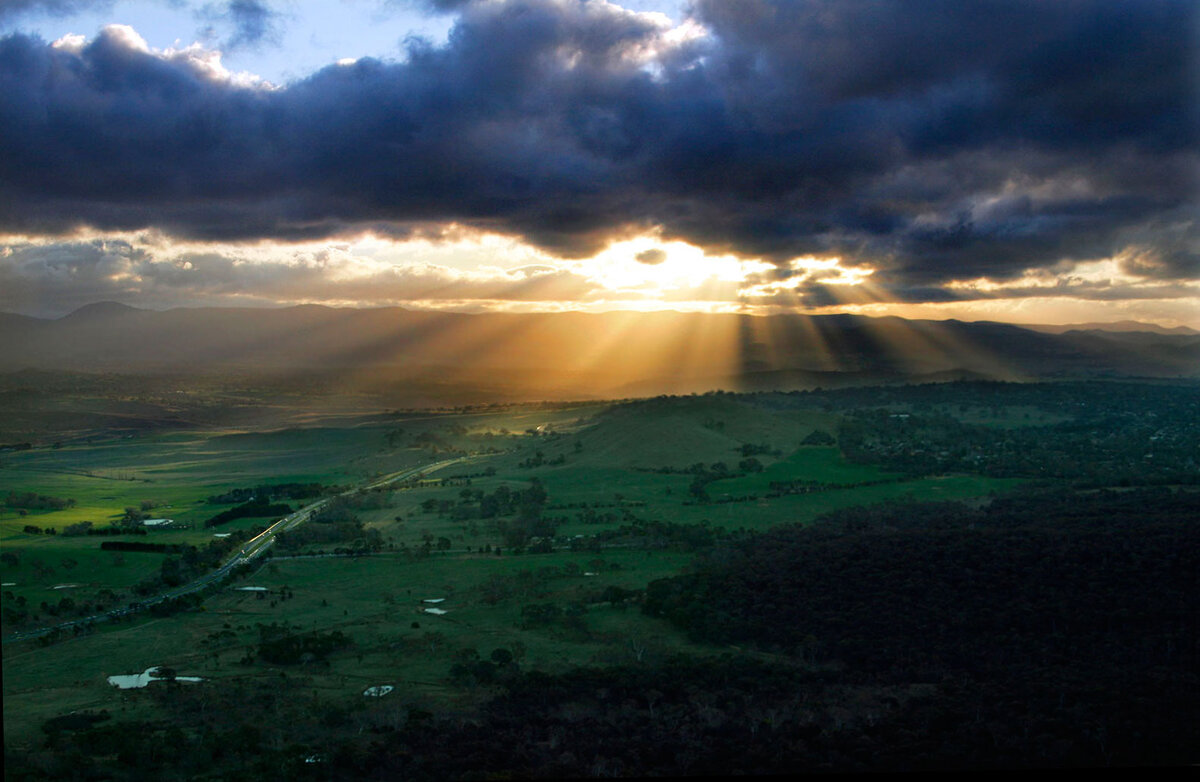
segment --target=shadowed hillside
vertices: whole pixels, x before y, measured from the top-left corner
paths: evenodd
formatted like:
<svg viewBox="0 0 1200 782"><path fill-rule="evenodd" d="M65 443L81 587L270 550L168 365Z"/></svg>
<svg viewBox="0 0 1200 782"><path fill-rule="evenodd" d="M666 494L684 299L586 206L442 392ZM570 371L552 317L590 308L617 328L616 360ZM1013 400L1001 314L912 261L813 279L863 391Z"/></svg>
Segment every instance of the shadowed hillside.
<svg viewBox="0 0 1200 782"><path fill-rule="evenodd" d="M280 309L200 308L158 312L105 303L90 305L56 321L6 315L0 318L0 371L39 369L201 374L241 372L276 374L292 371L337 373L337 386L380 392L404 383L414 396L438 396L445 387L474 388L481 399L591 398L697 392L711 389L760 390L976 377L1011 379L1054 376L1194 376L1200 366L1200 335L1128 331L1077 330L1056 334L997 323L830 316L758 316L664 312L632 313L467 314L411 311L399 308L339 309L311 305Z"/></svg>

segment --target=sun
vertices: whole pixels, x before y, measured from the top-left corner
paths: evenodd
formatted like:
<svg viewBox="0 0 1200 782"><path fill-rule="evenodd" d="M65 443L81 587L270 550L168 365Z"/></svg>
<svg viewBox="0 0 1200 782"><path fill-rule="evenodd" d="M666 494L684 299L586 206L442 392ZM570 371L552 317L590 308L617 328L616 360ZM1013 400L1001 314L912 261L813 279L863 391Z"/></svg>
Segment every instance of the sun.
<svg viewBox="0 0 1200 782"><path fill-rule="evenodd" d="M729 255L708 255L699 247L680 241L663 242L651 237L641 237L614 243L587 262L586 272L591 279L610 291L668 300L684 297L695 298L695 294L711 294L723 289L735 289L751 274L770 268L770 264L757 260L748 260Z"/></svg>

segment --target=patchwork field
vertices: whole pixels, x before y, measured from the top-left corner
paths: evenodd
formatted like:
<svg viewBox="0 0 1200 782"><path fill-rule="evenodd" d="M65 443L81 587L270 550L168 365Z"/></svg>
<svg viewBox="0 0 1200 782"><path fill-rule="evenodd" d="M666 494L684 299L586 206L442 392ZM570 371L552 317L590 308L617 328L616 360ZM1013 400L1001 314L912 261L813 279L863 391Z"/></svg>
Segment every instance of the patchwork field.
<svg viewBox="0 0 1200 782"><path fill-rule="evenodd" d="M395 688L383 701L441 708L470 702L490 691L469 672L495 652L529 670L563 671L578 665L641 661L680 652L709 657L729 650L691 644L673 626L640 613L635 600L649 582L680 573L696 555L669 530L763 530L787 522L808 522L833 509L900 499L984 498L1017 482L962 474L911 478L873 466L849 463L834 445L803 445L814 432L836 433L840 415L823 409L773 409L727 395L651 399L623 405L550 405L440 412L315 416L304 425L272 430L165 431L0 454L0 490L74 500L62 510L7 508L0 520L6 604L22 602L29 614L16 624L6 612L5 635L80 615L85 605L120 606L135 598L132 586L158 578L172 552L101 551L107 539L204 548L219 535L262 529L275 517L248 517L206 529L204 521L238 504L209 500L236 489L285 484L321 484L328 492L363 485L376 476L454 456L470 457L429 477L364 495L354 512L362 525L355 557L347 544L298 543L284 549L194 609L157 617L138 612L52 643L25 641L4 646L5 727L9 742L29 746L43 721L72 711L106 709L127 718L153 718L158 707L148 691L116 690L106 678L159 666L206 681L185 686L202 693L282 678L301 682L314 699L362 710L366 688L381 684ZM329 637L342 633L348 644L290 665L263 660L262 649L274 638ZM87 520L96 529L122 524L126 508L146 508L146 515L171 518L175 524L138 535L69 535L64 531ZM499 495L522 497L541 491L535 525L522 532L520 502L492 517L483 508ZM798 483L813 490L780 494L778 486ZM700 473L706 476L703 498L692 487ZM313 500L287 501L294 510ZM28 524L57 534L25 531Z"/></svg>

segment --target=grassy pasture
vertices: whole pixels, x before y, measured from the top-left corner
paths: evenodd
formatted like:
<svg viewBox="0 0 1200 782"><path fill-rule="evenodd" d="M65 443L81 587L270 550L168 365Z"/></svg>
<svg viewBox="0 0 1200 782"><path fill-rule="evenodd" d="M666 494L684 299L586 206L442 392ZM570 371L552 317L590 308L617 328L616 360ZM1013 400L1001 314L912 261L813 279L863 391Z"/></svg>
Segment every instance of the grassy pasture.
<svg viewBox="0 0 1200 782"><path fill-rule="evenodd" d="M653 473L612 466L591 467L585 460L569 454L565 465L530 469L511 469L515 457L500 457L487 463L502 465L494 477L473 479L471 488L491 492L502 483L518 489L537 476L549 494L548 515L573 518L578 511L561 506L582 503L605 505L616 503L618 494L627 503L644 503L631 509L639 517L686 523L708 522L728 528L764 529L782 523L810 521L827 512L845 507L895 500L957 500L1010 490L1018 481L962 475L899 480L897 476L869 465L847 463L835 447L806 446L769 465L760 473L712 482L707 489L714 502L697 504L688 493L691 475ZM396 540L418 541L421 530L454 538L462 533L461 526L419 510L420 501L428 496L457 501L461 486L397 493L395 511L406 519ZM770 482L796 479L842 484L881 480L887 483L766 499ZM591 534L604 527L571 522L560 526L557 534L567 536ZM751 494L759 495L757 501L721 502L723 497L739 497Z"/></svg>
<svg viewBox="0 0 1200 782"><path fill-rule="evenodd" d="M57 602L65 593L52 587L64 583L81 583L69 596L80 604L102 589L122 590L152 575L160 567L164 554L101 552L100 545L107 538L95 536L31 535L22 531L27 524L59 531L85 520L103 528L121 518L126 507L138 507L145 499L158 503L147 515L173 518L178 525L135 539L144 542L205 546L216 534L266 526L272 519L248 517L206 530L202 522L232 505L206 503L206 497L232 489L265 483L316 482L338 485L358 485L373 476L428 462L434 458L429 450L412 446L423 432L434 432L447 447L469 450L510 447L531 440L523 432L536 427L570 429L599 409L595 404L548 409L507 409L464 414L323 415L312 422L339 424L267 431L175 431L107 439L0 454L0 492L30 492L76 500L74 507L56 511L30 510L22 517L14 509L0 514L0 546L20 556L17 566L3 565L3 581L17 583L8 589L36 608L42 601ZM405 435L389 443L388 434L398 429ZM396 514L375 513L380 522Z"/></svg>
<svg viewBox="0 0 1200 782"><path fill-rule="evenodd" d="M616 408L598 417L595 426L578 434L584 447L578 456L578 464L595 466L682 467L701 461L708 463L719 461L736 464L742 444L762 444L789 454L815 428L833 429L837 416L817 410L769 411L720 395L671 399L651 399Z"/></svg>
<svg viewBox="0 0 1200 782"><path fill-rule="evenodd" d="M423 434L441 450L500 451L442 471L442 477L496 470L493 476L471 478L471 489L492 492L502 483L520 489L536 476L549 492L547 515L575 518L567 503L612 504L621 496L639 518L754 529L807 521L833 509L894 499L961 499L1003 490L1014 482L964 476L926 478L762 500L772 479L851 483L891 478L876 468L845 463L835 448L798 446L813 429L836 430L836 414L810 410L772 411L718 395L644 401L609 412L601 405L427 414L394 414L314 420L324 426L260 432L177 432L0 455L0 488L76 498L78 505L68 510L0 518L0 545L21 553L21 565L5 578L34 605L56 594L47 588L61 582L83 582L91 588L134 583L158 569L163 555L99 552L100 537L30 536L20 530L25 523L61 528L85 519L102 526L145 498L164 503L150 513L192 524L192 529L155 531L138 541L204 544L215 533L262 525L269 519L241 519L214 529L203 529L202 520L229 506L205 504L208 495L265 482L362 483L367 477L435 459L434 447L413 447ZM500 542L484 520L462 522L419 510L425 498L459 500L462 485L394 490L390 507L359 513L387 541L419 548L426 536L451 538L451 550L416 559L389 552L359 559L281 556L238 585L266 586L274 591L266 598L230 589L207 600L202 610L158 620L142 616L42 649L28 643L4 647L5 728L11 742L37 741L42 720L74 710L106 708L127 718L155 713L145 693L117 692L104 677L160 665L212 679L199 687L217 687L240 678L305 677L313 690L349 705L363 703L362 690L377 683L398 687L390 698L449 704L472 693L447 681L448 670L470 648L486 660L492 649L524 647L522 667L557 671L575 665L629 662L638 655L682 651L706 655L720 650L692 646L674 629L631 608L595 603L596 595L609 584L631 590L680 571L692 556L681 552L609 548L599 553L485 554L466 551ZM331 657L329 667L241 665L238 661L258 643L257 625L275 623L324 632L340 628L356 645ZM735 470L744 443L764 444L786 456L758 455L765 472L709 484L711 497L759 494L758 501L688 504L691 476L633 469L722 461ZM522 629L521 607L530 603L585 604L584 631L562 624ZM571 566L571 573L497 599L483 589L490 579ZM569 521L558 528L558 536L590 535L605 527ZM419 613L421 598L445 597L445 617ZM540 449L546 459L564 456L561 466L519 467ZM31 566L32 558L44 558L56 571L38 581ZM286 585L295 597L280 601L277 592ZM79 563L64 571L63 557Z"/></svg>
<svg viewBox="0 0 1200 782"><path fill-rule="evenodd" d="M4 582L15 582L16 586L3 588L19 596L24 596L30 606L37 607L42 602L57 603L62 597L69 597L77 603L92 599L101 589L119 591L158 572L164 555L146 552L114 552L100 550L100 537L74 539L70 544L59 544L51 539L39 539L22 548L19 562L15 567L5 564ZM52 573L36 570L34 561L52 569ZM66 584L79 584L74 588L58 589L54 587ZM43 616L46 623L62 621L51 616ZM10 545L5 541L4 547L7 551Z"/></svg>
<svg viewBox="0 0 1200 782"><path fill-rule="evenodd" d="M804 495L788 495L774 499L745 502L698 504L683 507L675 511L675 520L684 523L695 523L706 520L715 525L733 529L743 527L754 530L764 530L783 523L807 523L826 513L843 508L889 501L920 501L961 500L1009 490L1021 482L1013 479L997 479L965 475L922 478L894 483L834 490Z"/></svg>
<svg viewBox="0 0 1200 782"><path fill-rule="evenodd" d="M294 591L295 597L283 602L229 589L208 601L203 611L100 628L95 634L59 643L50 650L24 649L4 655L5 729L10 741L32 741L42 720L80 708L137 709L139 694L119 692L106 683L107 675L138 672L154 665L169 665L183 674L212 678L200 687L220 686L220 681L243 677L278 677L280 673L312 677L312 688L357 705L362 689L373 684L393 684L397 700L418 695L443 697L447 673L462 649L475 649L485 660L493 649L521 644L526 650L521 666L527 669L560 670L573 665L629 659L635 645L659 653L673 650L706 651L690 645L676 630L633 609L593 604L586 613L587 634L573 633L562 627L521 629L519 608L526 603L565 603L583 600L609 584L633 590L679 570L689 557L675 552L611 551L599 555L559 553L536 556L434 555L423 561L407 561L399 557L282 559L267 565L244 583ZM258 642L257 624L285 623L306 630L341 630L355 640L354 648L333 655L330 667L241 665L237 661ZM487 578L564 565L575 563L581 574L550 580L540 592L510 598L489 606L477 589ZM421 598L445 597L446 616L418 613ZM227 629L236 636L211 643L210 637Z"/></svg>
<svg viewBox="0 0 1200 782"><path fill-rule="evenodd" d="M709 493L715 497L719 494L739 495L749 493L764 493L770 490L770 482L775 481L803 480L831 484L846 484L889 479L897 477L870 465L857 465L846 461L835 446L803 446L782 459L769 465L760 473L752 473L739 477L713 482Z"/></svg>
<svg viewBox="0 0 1200 782"><path fill-rule="evenodd" d="M24 517L10 509L0 515L0 546L19 555L18 566L4 565L4 581L18 584L10 589L36 607L44 600L61 599L50 588L65 581L85 584L71 595L78 602L100 589L124 589L156 572L164 555L125 552L121 557L100 550L100 543L111 538L94 536L32 535L23 532L25 525L58 530L87 520L100 529L120 519L126 507L139 507L146 499L159 504L146 515L175 519L176 527L152 531L141 542L207 544L215 533L266 526L271 518L240 519L209 530L202 523L231 504L207 504L206 497L235 488L267 483L312 482L353 485L375 474L427 461L428 453L414 449L383 450L384 436L380 428L356 426L344 428L287 429L264 433L179 432L3 454L0 464L0 492L30 492L76 500L74 507L56 511L29 510ZM38 573L35 562L54 571ZM64 569L62 562L78 562L77 566Z"/></svg>
<svg viewBox="0 0 1200 782"><path fill-rule="evenodd" d="M616 496L620 495L627 500L645 502L649 504L676 504L686 498L690 477L683 475L665 475L612 468L589 468L569 466L527 472L525 480L536 475L546 487L552 504L589 502L594 503L613 502Z"/></svg>

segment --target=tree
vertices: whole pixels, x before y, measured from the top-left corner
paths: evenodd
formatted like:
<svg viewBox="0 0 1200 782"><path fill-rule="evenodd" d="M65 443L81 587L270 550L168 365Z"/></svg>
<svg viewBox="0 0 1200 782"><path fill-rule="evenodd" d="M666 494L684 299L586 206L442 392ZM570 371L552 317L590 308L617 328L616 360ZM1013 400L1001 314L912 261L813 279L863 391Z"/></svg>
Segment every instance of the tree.
<svg viewBox="0 0 1200 782"><path fill-rule="evenodd" d="M138 508L132 507L125 507L124 514L120 520L120 525L127 528L135 527L139 527L146 518L146 514Z"/></svg>
<svg viewBox="0 0 1200 782"><path fill-rule="evenodd" d="M762 472L764 468L760 461L756 458L751 457L740 461L738 465L739 469L743 472L750 473L757 473Z"/></svg>
<svg viewBox="0 0 1200 782"><path fill-rule="evenodd" d="M831 434L823 430L817 429L812 432L801 441L801 445L808 446L825 446L834 445L836 441Z"/></svg>
<svg viewBox="0 0 1200 782"><path fill-rule="evenodd" d="M185 580L180 560L174 557L168 557L162 561L160 569L160 575L163 581L167 586L172 587L182 584Z"/></svg>

